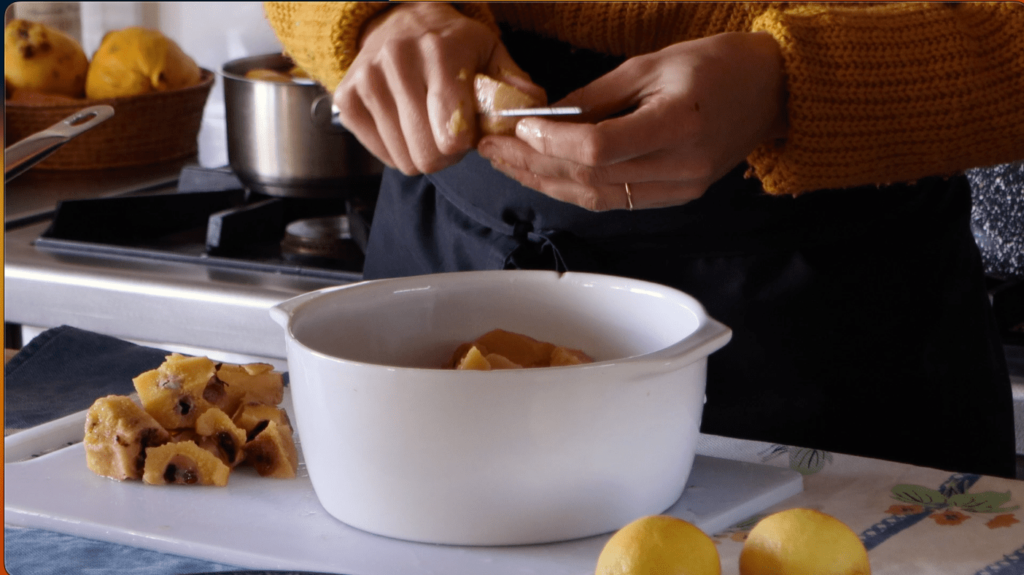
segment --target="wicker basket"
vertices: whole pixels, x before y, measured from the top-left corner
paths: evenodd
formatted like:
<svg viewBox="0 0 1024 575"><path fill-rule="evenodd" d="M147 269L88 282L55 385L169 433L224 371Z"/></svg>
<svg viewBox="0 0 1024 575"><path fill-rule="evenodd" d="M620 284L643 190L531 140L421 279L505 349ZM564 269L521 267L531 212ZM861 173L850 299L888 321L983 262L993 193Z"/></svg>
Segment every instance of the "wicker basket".
<svg viewBox="0 0 1024 575"><path fill-rule="evenodd" d="M85 107L102 104L112 105L116 113L112 118L70 141L32 169L67 170L82 170L144 165L184 158L197 153L199 132L205 104L215 78L214 72L203 69L200 83L181 90L148 93L136 96L93 100L34 94L27 97L16 94L14 98L5 102L6 125L5 130L7 146L53 125Z"/></svg>

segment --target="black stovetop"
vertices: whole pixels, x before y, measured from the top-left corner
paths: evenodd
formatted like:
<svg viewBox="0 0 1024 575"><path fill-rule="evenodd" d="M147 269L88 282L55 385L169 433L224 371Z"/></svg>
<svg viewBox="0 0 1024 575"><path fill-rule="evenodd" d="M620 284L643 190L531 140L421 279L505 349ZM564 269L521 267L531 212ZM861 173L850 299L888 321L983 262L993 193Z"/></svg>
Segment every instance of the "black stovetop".
<svg viewBox="0 0 1024 575"><path fill-rule="evenodd" d="M176 186L167 190L148 193L63 201L58 204L49 227L35 242L37 248L50 251L195 263L207 266L301 275L348 281L359 279L377 186L363 183L336 198L320 199L265 196L246 189L228 168L183 167ZM281 247L287 225L301 219L335 216L345 220L349 231L342 241L352 244L341 257L291 252Z"/></svg>

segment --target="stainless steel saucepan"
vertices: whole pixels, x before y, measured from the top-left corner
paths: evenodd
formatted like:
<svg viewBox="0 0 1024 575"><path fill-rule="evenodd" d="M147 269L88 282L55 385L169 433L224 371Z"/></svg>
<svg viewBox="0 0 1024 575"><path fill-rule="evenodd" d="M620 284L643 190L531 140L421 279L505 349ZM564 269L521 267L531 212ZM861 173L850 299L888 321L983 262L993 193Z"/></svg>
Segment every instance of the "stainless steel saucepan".
<svg viewBox="0 0 1024 575"><path fill-rule="evenodd" d="M108 105L97 105L85 108L44 130L31 135L13 144L5 149L5 183L21 174L56 151L71 140L114 116L114 108Z"/></svg>
<svg viewBox="0 0 1024 575"><path fill-rule="evenodd" d="M288 58L278 53L232 60L223 66L224 91L229 164L241 181L255 191L276 196L311 197L344 197L369 182L379 180L384 165L361 145L352 133L331 121L331 105L329 92L315 82L298 78L286 82L246 78L246 73L257 69L287 72L293 65Z"/></svg>

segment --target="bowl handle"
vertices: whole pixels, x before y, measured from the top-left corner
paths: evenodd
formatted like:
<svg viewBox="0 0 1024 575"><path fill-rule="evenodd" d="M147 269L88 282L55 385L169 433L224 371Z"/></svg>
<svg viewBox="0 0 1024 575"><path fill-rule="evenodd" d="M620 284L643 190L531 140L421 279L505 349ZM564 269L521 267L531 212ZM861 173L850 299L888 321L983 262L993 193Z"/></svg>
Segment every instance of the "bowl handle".
<svg viewBox="0 0 1024 575"><path fill-rule="evenodd" d="M672 365L662 364L668 369L675 369L681 360L689 359L688 363L707 356L723 347L731 340L733 330L712 318L708 317L696 331L676 345L652 354L647 358L673 363Z"/></svg>

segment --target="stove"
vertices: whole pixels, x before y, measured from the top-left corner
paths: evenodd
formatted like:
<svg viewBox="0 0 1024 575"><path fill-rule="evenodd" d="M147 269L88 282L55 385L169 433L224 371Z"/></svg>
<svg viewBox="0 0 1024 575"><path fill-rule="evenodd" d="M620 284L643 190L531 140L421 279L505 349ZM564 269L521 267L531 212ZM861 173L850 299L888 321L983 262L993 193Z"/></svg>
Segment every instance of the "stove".
<svg viewBox="0 0 1024 575"><path fill-rule="evenodd" d="M376 195L377 182L362 182L345 186L337 199L282 198L262 195L246 189L228 168L206 168L186 163L138 169L69 173L31 171L7 185L8 208L5 223L5 326L23 326L22 333L65 324L171 350L200 351L229 360L236 356L280 363L285 356L283 335L267 309L291 297L320 288L360 281L364 250Z"/></svg>
<svg viewBox="0 0 1024 575"><path fill-rule="evenodd" d="M225 268L313 276L349 282L359 278L377 184L351 191L336 199L291 198L266 196L250 191L226 168L217 169L184 167L174 190L154 190L148 193L63 201L55 209L48 229L34 242L37 249L68 254L103 254L113 258L122 257L194 263L213 268Z"/></svg>

